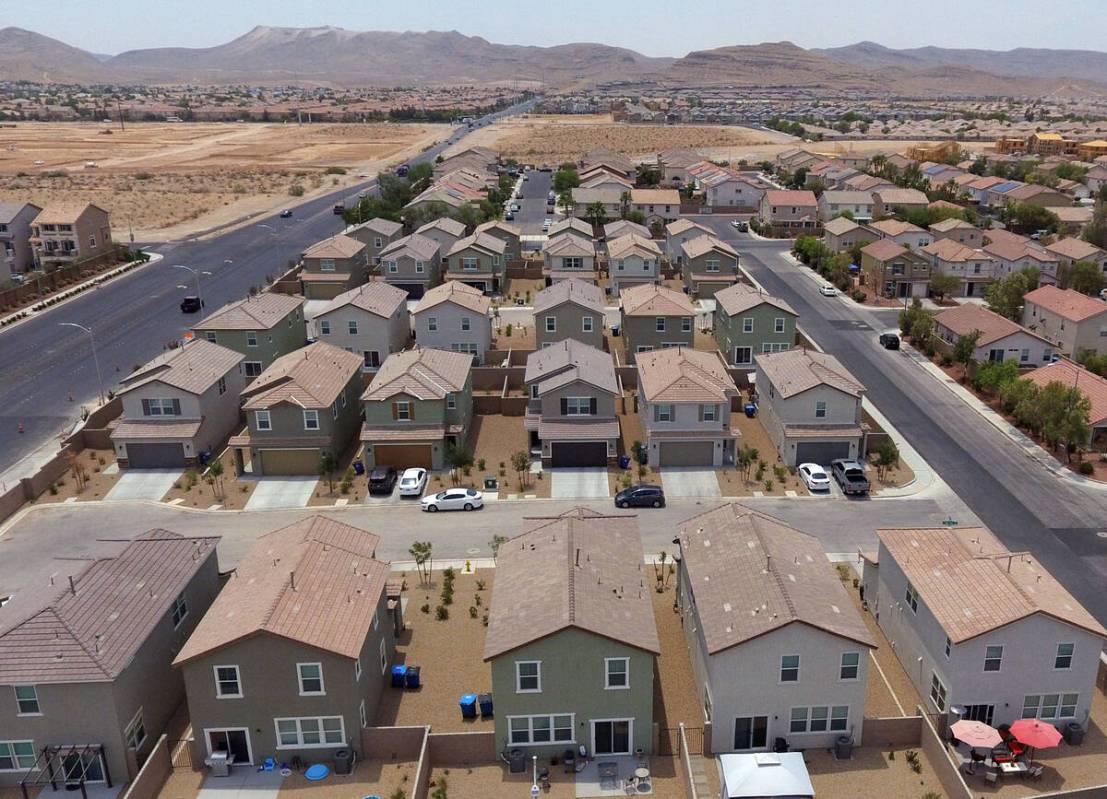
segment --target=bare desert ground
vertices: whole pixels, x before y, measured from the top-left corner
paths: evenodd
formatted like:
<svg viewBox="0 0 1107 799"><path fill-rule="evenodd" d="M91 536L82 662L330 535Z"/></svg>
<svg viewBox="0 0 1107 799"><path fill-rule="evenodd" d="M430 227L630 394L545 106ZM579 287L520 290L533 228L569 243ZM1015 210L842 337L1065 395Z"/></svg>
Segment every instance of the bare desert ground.
<svg viewBox="0 0 1107 799"><path fill-rule="evenodd" d="M153 240L182 237L288 203L294 184L303 188L305 196L355 182L359 173L371 173L406 159L442 138L451 129L444 125L370 124L180 124L152 123L130 124L124 132L103 124L24 123L0 129L0 200L27 199L40 205L57 201L91 201L111 211L117 240L125 240L127 227L133 227L137 240ZM347 174L327 174L327 168L339 168Z"/></svg>

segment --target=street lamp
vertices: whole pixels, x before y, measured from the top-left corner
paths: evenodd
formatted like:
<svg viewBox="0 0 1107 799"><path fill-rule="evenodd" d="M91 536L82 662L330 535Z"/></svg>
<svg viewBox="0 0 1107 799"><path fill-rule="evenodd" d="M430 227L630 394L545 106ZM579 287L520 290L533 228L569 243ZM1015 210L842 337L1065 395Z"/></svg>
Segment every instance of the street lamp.
<svg viewBox="0 0 1107 799"><path fill-rule="evenodd" d="M539 789L537 781L537 755L532 755L532 786L530 792L532 799L536 799L539 795Z"/></svg>
<svg viewBox="0 0 1107 799"><path fill-rule="evenodd" d="M102 377L97 355L93 331L89 328L79 324L70 322L60 322L59 326L68 326L76 328L88 334L98 381L99 395L99 401L101 405L104 403L105 399Z"/></svg>
<svg viewBox="0 0 1107 799"><path fill-rule="evenodd" d="M173 268L183 269L191 273L194 278L196 286L197 296L200 302L202 308L204 304L199 279L201 275L208 276L213 274L209 271L200 271L188 266L180 264L173 265Z"/></svg>

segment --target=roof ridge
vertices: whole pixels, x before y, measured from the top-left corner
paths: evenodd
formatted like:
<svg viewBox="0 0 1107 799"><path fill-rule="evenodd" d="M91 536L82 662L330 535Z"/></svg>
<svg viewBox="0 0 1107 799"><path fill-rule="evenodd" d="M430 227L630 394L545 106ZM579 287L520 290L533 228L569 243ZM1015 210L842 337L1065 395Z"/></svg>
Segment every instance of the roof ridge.
<svg viewBox="0 0 1107 799"><path fill-rule="evenodd" d="M73 640L97 667L104 676L110 677L110 673L105 667L100 658L98 653L91 652L82 640L77 636L68 623L57 610L53 605L39 612L49 611L57 620ZM57 599L63 598L65 594L64 592Z"/></svg>
<svg viewBox="0 0 1107 799"><path fill-rule="evenodd" d="M568 548L568 564L569 562L567 583L568 597L568 621L570 625L575 624L576 609L575 604L575 574L576 562L574 556L575 537L574 522L573 518L569 516L567 527L568 533L566 537Z"/></svg>
<svg viewBox="0 0 1107 799"><path fill-rule="evenodd" d="M751 518L751 526L760 544L766 558L765 569L766 573L771 576L788 610L791 621L799 618L795 605L784 583L782 576L772 568L771 555L765 542L766 540L760 525L762 518L754 514Z"/></svg>

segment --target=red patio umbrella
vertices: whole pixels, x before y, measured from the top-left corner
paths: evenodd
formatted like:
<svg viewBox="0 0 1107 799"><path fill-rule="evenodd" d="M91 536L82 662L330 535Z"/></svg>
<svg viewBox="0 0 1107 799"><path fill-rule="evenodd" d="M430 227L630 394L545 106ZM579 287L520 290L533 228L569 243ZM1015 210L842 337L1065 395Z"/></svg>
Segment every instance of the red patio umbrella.
<svg viewBox="0 0 1107 799"><path fill-rule="evenodd" d="M989 749L993 748L1002 742L1002 737L996 729L980 721L968 720L960 720L951 725L950 729L953 737L973 748L979 747Z"/></svg>
<svg viewBox="0 0 1107 799"><path fill-rule="evenodd" d="M1062 741L1062 735L1055 727L1038 719L1032 718L1016 720L1010 727L1010 732L1019 742L1036 749L1056 747Z"/></svg>

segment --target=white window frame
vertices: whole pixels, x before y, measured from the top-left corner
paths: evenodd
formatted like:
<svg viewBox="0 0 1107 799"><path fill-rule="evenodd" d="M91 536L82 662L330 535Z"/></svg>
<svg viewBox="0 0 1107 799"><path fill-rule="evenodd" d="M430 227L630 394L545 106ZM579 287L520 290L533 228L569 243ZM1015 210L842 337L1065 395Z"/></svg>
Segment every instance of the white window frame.
<svg viewBox="0 0 1107 799"><path fill-rule="evenodd" d="M560 745L571 746L576 744L575 732L576 728L574 713L551 713L526 716L522 715L516 716L508 716L508 740L512 746L519 745ZM534 742L534 722L536 718L547 719L550 737L548 741ZM513 729L512 721L527 719L526 741L512 739ZM556 729L570 729L570 739L564 740L557 740L556 735ZM568 719L569 725L559 727L555 725L555 718Z"/></svg>
<svg viewBox="0 0 1107 799"><path fill-rule="evenodd" d="M774 320L774 333L781 333L785 332L786 326L786 318L782 317L775 317Z"/></svg>
<svg viewBox="0 0 1107 799"><path fill-rule="evenodd" d="M171 610L171 617L174 629L178 629L188 615L188 608L187 601L182 591L174 600Z"/></svg>
<svg viewBox="0 0 1107 799"><path fill-rule="evenodd" d="M347 320L347 327L349 335L358 335L358 324L357 320L350 319L352 320Z"/></svg>
<svg viewBox="0 0 1107 799"><path fill-rule="evenodd" d="M718 416L718 405L714 404L701 404L701 413L702 421L707 422L715 422L719 421Z"/></svg>
<svg viewBox="0 0 1107 799"><path fill-rule="evenodd" d="M303 409L303 423L305 431L318 431L320 428L319 414L317 410L311 409ZM309 420L313 420L314 424L315 425L309 424Z"/></svg>
<svg viewBox="0 0 1107 799"><path fill-rule="evenodd" d="M546 333L555 333L557 329L555 316L547 316L544 318L545 330Z"/></svg>
<svg viewBox="0 0 1107 799"><path fill-rule="evenodd" d="M331 258L324 258L319 260L320 272L335 272L336 268L335 259Z"/></svg>
<svg viewBox="0 0 1107 799"><path fill-rule="evenodd" d="M1021 718L1036 718L1046 720L1054 720L1074 718L1080 701L1080 696L1078 692L1053 692L1025 696L1021 714ZM1033 715L1028 715L1028 710L1032 706L1028 700L1032 699L1036 700L1033 706ZM1064 701L1066 697L1075 697L1071 703L1066 705ZM1072 709L1070 716L1063 713L1066 706ZM1052 703L1046 702L1047 697L1056 697L1056 701ZM1052 712L1047 714L1045 710L1052 707Z"/></svg>
<svg viewBox="0 0 1107 799"><path fill-rule="evenodd" d="M415 274L421 274L425 273L425 262L421 261L415 261Z"/></svg>
<svg viewBox="0 0 1107 799"><path fill-rule="evenodd" d="M264 371L262 362L258 361L243 361L243 368L244 374L248 377L257 377Z"/></svg>
<svg viewBox="0 0 1107 799"><path fill-rule="evenodd" d="M591 416L591 405L593 397L566 397L566 416Z"/></svg>
<svg viewBox="0 0 1107 799"><path fill-rule="evenodd" d="M217 332L208 330L210 331L205 331L205 339L212 343L217 343Z"/></svg>
<svg viewBox="0 0 1107 799"><path fill-rule="evenodd" d="M749 333L753 332L754 326L754 317L742 317L742 333Z"/></svg>
<svg viewBox="0 0 1107 799"><path fill-rule="evenodd" d="M320 335L331 335L331 326L329 320L320 320L319 325Z"/></svg>
<svg viewBox="0 0 1107 799"><path fill-rule="evenodd" d="M411 409L412 403L409 401L397 401L393 404L396 410L396 421L407 422L412 421Z"/></svg>
<svg viewBox="0 0 1107 799"><path fill-rule="evenodd" d="M655 317L655 332L666 332L667 326L667 321L665 317Z"/></svg>
<svg viewBox="0 0 1107 799"><path fill-rule="evenodd" d="M526 661L515 661L515 671L516 693L541 693L542 689L541 685L542 681L542 662L537 660L530 660ZM519 668L524 665L532 665L536 666L536 673L533 675L522 675ZM522 688L522 679L535 679L536 683L536 688Z"/></svg>
<svg viewBox="0 0 1107 799"><path fill-rule="evenodd" d="M817 419L823 419L827 418L828 410L826 401L816 401L815 404L814 417Z"/></svg>
<svg viewBox="0 0 1107 799"><path fill-rule="evenodd" d="M859 651L841 652L839 667L839 682L855 682L859 680L860 676L861 653ZM856 657L856 663L852 665L847 664L845 660L849 656ZM855 674L851 677L844 676L846 669L853 669Z"/></svg>
<svg viewBox="0 0 1107 799"><path fill-rule="evenodd" d="M232 664L213 665L213 673L215 681L216 693L216 699L239 699L244 698L244 692L240 666ZM219 669L234 669L234 679L237 689L237 693L224 693L222 687L222 683L226 681L220 678Z"/></svg>
<svg viewBox="0 0 1107 799"><path fill-rule="evenodd" d="M298 688L300 696L325 696L326 692L322 666L322 662L298 662L296 666ZM304 667L316 667L318 671L319 690L315 691L311 690L305 690L304 684L305 678L304 671ZM317 679L312 677L308 677L305 679Z"/></svg>
<svg viewBox="0 0 1107 799"><path fill-rule="evenodd" d="M276 736L276 749L281 750L314 748L339 747L345 745L346 740L343 715L337 716L301 717L284 717L274 718L274 728ZM280 722L295 722L297 744L282 744ZM315 742L305 742L304 738L305 734L304 722L316 722L319 740ZM324 728L324 722L338 720L339 726L338 733L339 737L337 741L327 740L327 732Z"/></svg>
<svg viewBox="0 0 1107 799"><path fill-rule="evenodd" d="M437 317L428 317L428 332L438 332L438 321Z"/></svg>
<svg viewBox="0 0 1107 799"><path fill-rule="evenodd" d="M141 706L137 712L125 728L124 735L126 741L130 747L138 752L147 739L143 716L143 710ZM136 731L141 731L141 737L133 741Z"/></svg>
<svg viewBox="0 0 1107 799"><path fill-rule="evenodd" d="M753 348L746 346L736 346L733 353L735 365L749 365L753 364ZM748 353L748 357L744 360L739 358L740 351L744 351Z"/></svg>
<svg viewBox="0 0 1107 799"><path fill-rule="evenodd" d="M929 701L940 711L943 712L948 708L948 690L935 671L932 671L932 677L930 690L928 694Z"/></svg>
<svg viewBox="0 0 1107 799"><path fill-rule="evenodd" d="M675 406L671 403L655 403L654 406L653 422L658 423L673 423L675 415Z"/></svg>
<svg viewBox="0 0 1107 799"><path fill-rule="evenodd" d="M1055 652L1053 669L1059 671L1064 671L1071 670L1073 661L1075 654L1075 643L1063 642L1065 643L1058 643ZM1068 665L1064 666L1058 666L1058 661L1064 657L1068 657ZM1061 647L1070 647L1068 655L1061 655Z"/></svg>
<svg viewBox="0 0 1107 799"><path fill-rule="evenodd" d="M604 657L604 686L605 690L630 690L630 657ZM611 685L611 665L614 663L621 663L625 666L622 675L625 684L619 685Z"/></svg>
<svg viewBox="0 0 1107 799"><path fill-rule="evenodd" d="M681 332L686 333L693 332L693 319L690 317L681 317Z"/></svg>
<svg viewBox="0 0 1107 799"><path fill-rule="evenodd" d="M32 768L37 760L37 753L35 752L33 740L12 740L8 741L0 741L0 752L7 751L6 759L11 760L13 768L9 769L0 769L0 773L4 773L25 772ZM17 755L15 748L16 745L25 745L30 746L32 752L28 755ZM20 757L24 758L21 763Z"/></svg>
<svg viewBox="0 0 1107 799"><path fill-rule="evenodd" d="M985 650L983 668L984 673L999 673L1002 669L1002 664L1004 649L1004 645L986 645ZM989 668L989 663L995 661L995 668ZM998 650L998 656L991 654L991 650Z"/></svg>
<svg viewBox="0 0 1107 799"><path fill-rule="evenodd" d="M468 332L472 330L472 320L469 316L465 316L460 319L460 330L464 332Z"/></svg>
<svg viewBox="0 0 1107 799"><path fill-rule="evenodd" d="M710 273L718 273L720 270L720 261L717 259L707 259L705 262L705 272Z"/></svg>
<svg viewBox="0 0 1107 799"><path fill-rule="evenodd" d="M42 716L41 704L37 692L37 686L33 684L20 684L12 686L15 697L18 717L31 717ZM21 698L19 694L20 689L28 689L32 692L33 696L29 698L25 697ZM35 710L23 710L24 703L33 703Z"/></svg>
<svg viewBox="0 0 1107 799"><path fill-rule="evenodd" d="M362 674L362 670L360 658L356 658L354 662L354 667L355 681L360 681Z"/></svg>
<svg viewBox="0 0 1107 799"><path fill-rule="evenodd" d="M457 406L455 393L448 393L446 397L446 408L449 410L454 410Z"/></svg>
<svg viewBox="0 0 1107 799"><path fill-rule="evenodd" d="M247 331L246 336L246 341L247 347L258 347L258 342L257 335L256 331Z"/></svg>
<svg viewBox="0 0 1107 799"><path fill-rule="evenodd" d="M908 581L905 593L905 601L908 607L910 607L913 613L917 615L918 609L918 590Z"/></svg>
<svg viewBox="0 0 1107 799"><path fill-rule="evenodd" d="M398 266L397 261L393 260L389 260L385 262L386 266L387 272L391 274L395 274L398 273Z"/></svg>
<svg viewBox="0 0 1107 799"><path fill-rule="evenodd" d="M594 332L594 317L590 316L582 316L582 332L586 333L590 333Z"/></svg>
<svg viewBox="0 0 1107 799"><path fill-rule="evenodd" d="M271 415L269 410L255 410L255 426L258 431L271 431L272 429Z"/></svg>
<svg viewBox="0 0 1107 799"><path fill-rule="evenodd" d="M388 668L388 661L386 643L385 639L382 636L379 646L379 653L381 665L381 671L382 675L385 674Z"/></svg>
<svg viewBox="0 0 1107 799"><path fill-rule="evenodd" d="M359 718L360 724L363 729L368 727L368 722L365 701L363 698L359 705Z"/></svg>
<svg viewBox="0 0 1107 799"><path fill-rule="evenodd" d="M791 684L798 683L800 679L801 658L799 654L794 654L781 655L778 673L778 684ZM795 666L785 666L785 658L793 658L793 656L796 660ZM785 679L785 670L790 671L795 670L795 679Z"/></svg>

